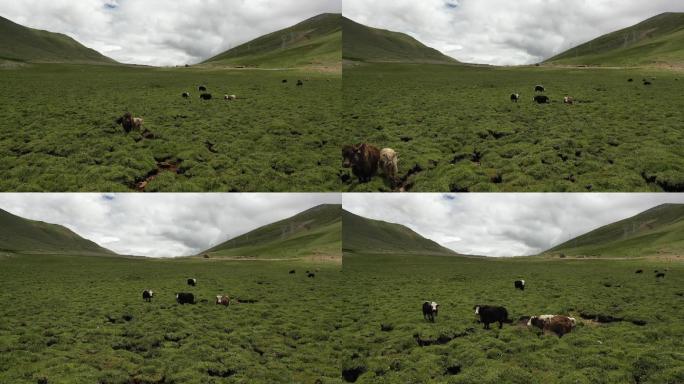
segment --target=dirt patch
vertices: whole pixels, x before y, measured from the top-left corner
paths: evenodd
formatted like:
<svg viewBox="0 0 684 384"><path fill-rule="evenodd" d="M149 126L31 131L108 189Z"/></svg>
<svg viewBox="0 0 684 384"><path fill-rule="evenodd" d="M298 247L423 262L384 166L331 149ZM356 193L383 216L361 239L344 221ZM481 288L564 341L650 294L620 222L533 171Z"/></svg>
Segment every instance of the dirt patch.
<svg viewBox="0 0 684 384"><path fill-rule="evenodd" d="M140 192L144 192L148 184L163 172L171 172L177 174L183 173L181 167L180 169L181 160L175 160L165 159L157 162L156 168L150 171L143 177L136 179L133 188Z"/></svg>
<svg viewBox="0 0 684 384"><path fill-rule="evenodd" d="M438 337L434 339L426 339L422 338L419 334L414 334L414 338L419 346L423 347L427 346L436 345L441 345L446 344L453 340L457 338L463 337L475 332L475 328L468 328L464 330L465 331L449 334L442 334Z"/></svg>
<svg viewBox="0 0 684 384"><path fill-rule="evenodd" d="M204 144L208 151L212 153L218 153L218 152L214 147L215 144L211 142L208 140L206 140Z"/></svg>
<svg viewBox="0 0 684 384"><path fill-rule="evenodd" d="M357 381L359 376L365 372L366 372L367 368L363 365L359 365L354 367L343 369L341 374L342 374L343 379L347 382L353 383Z"/></svg>
<svg viewBox="0 0 684 384"><path fill-rule="evenodd" d="M409 181L409 178L414 175L423 171L423 168L419 164L415 164L408 172L395 183L394 190L400 192L407 192L413 187L413 183Z"/></svg>

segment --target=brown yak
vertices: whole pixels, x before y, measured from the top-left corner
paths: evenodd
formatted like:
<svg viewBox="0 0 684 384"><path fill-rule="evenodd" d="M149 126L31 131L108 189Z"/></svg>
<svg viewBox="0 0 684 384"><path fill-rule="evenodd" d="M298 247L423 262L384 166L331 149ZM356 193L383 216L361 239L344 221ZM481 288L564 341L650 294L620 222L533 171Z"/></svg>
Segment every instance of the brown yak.
<svg viewBox="0 0 684 384"><path fill-rule="evenodd" d="M352 173L358 178L360 183L368 182L376 174L380 158L380 150L376 147L372 145L364 143L344 146L342 150L343 162L342 166L346 168L352 167Z"/></svg>

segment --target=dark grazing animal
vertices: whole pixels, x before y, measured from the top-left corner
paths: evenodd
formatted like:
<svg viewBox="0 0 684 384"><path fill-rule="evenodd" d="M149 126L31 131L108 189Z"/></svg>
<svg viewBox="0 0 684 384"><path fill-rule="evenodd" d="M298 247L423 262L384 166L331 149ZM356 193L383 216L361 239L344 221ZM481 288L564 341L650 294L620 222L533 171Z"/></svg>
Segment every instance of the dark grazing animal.
<svg viewBox="0 0 684 384"><path fill-rule="evenodd" d="M226 295L217 295L216 298L216 305L220 305L229 306L230 302L230 300L228 296Z"/></svg>
<svg viewBox="0 0 684 384"><path fill-rule="evenodd" d="M191 293L185 292L181 292L176 294L176 299L177 303L182 305L185 304L195 304L194 295Z"/></svg>
<svg viewBox="0 0 684 384"><path fill-rule="evenodd" d="M538 103L539 104L545 104L550 102L550 100L548 96L544 95L537 95L533 97L533 101Z"/></svg>
<svg viewBox="0 0 684 384"><path fill-rule="evenodd" d="M147 289L142 292L142 297L144 301L151 302L152 297L153 299L154 292L151 290Z"/></svg>
<svg viewBox="0 0 684 384"><path fill-rule="evenodd" d="M631 82L633 82L633 80L634 79L630 78L626 81Z"/></svg>
<svg viewBox="0 0 684 384"><path fill-rule="evenodd" d="M490 329L489 324L497 322L499 323L499 328L502 328L504 322L508 322L508 313L505 307L498 306L480 305L476 305L472 308L475 310L475 314L479 316L480 322L484 323L484 329Z"/></svg>
<svg viewBox="0 0 684 384"><path fill-rule="evenodd" d="M550 331L561 337L565 334L570 333L576 324L576 320L574 318L560 315L544 315L540 316L535 316L531 317L527 324L529 326L534 326L541 329L543 332Z"/></svg>
<svg viewBox="0 0 684 384"><path fill-rule="evenodd" d="M182 95L183 98L188 98L190 97L190 93L188 92L183 92Z"/></svg>
<svg viewBox="0 0 684 384"><path fill-rule="evenodd" d="M368 182L377 173L380 157L380 150L376 147L372 145L364 143L344 146L342 149L343 162L342 166L345 168L352 168L352 172L358 179L360 183Z"/></svg>
<svg viewBox="0 0 684 384"><path fill-rule="evenodd" d="M287 79L283 79L282 82L282 83L286 83L289 81Z"/></svg>
<svg viewBox="0 0 684 384"><path fill-rule="evenodd" d="M208 100L212 99L212 95L209 93L204 93L200 94L200 99L207 100Z"/></svg>
<svg viewBox="0 0 684 384"><path fill-rule="evenodd" d="M302 80L298 80L296 84L296 86L303 86L304 84Z"/></svg>
<svg viewBox="0 0 684 384"><path fill-rule="evenodd" d="M653 84L649 81L645 80L643 83L643 85L647 85L646 86Z"/></svg>
<svg viewBox="0 0 684 384"><path fill-rule="evenodd" d="M564 104L570 104L570 105L574 104L574 98L570 96L565 96L563 99Z"/></svg>
<svg viewBox="0 0 684 384"><path fill-rule="evenodd" d="M202 85L201 84L198 88L198 91L203 92L205 92L207 90L206 86Z"/></svg>
<svg viewBox="0 0 684 384"><path fill-rule="evenodd" d="M643 270L641 269L635 271L636 274L639 274L643 273Z"/></svg>
<svg viewBox="0 0 684 384"><path fill-rule="evenodd" d="M139 117L133 117L130 112L126 112L123 116L119 117L116 121L116 123L121 125L126 133L128 133L135 128L136 129L140 129L143 123L143 119Z"/></svg>
<svg viewBox="0 0 684 384"><path fill-rule="evenodd" d="M517 103L520 97L520 94L516 93L514 93L510 95L510 100Z"/></svg>
<svg viewBox="0 0 684 384"><path fill-rule="evenodd" d="M658 278L663 278L665 277L665 273L664 272L660 272L656 274L655 277Z"/></svg>
<svg viewBox="0 0 684 384"><path fill-rule="evenodd" d="M290 269L289 274L295 274L295 270L293 270L295 269L291 270Z"/></svg>
<svg viewBox="0 0 684 384"><path fill-rule="evenodd" d="M517 289L524 290L525 288L525 280L515 280L514 283L514 287Z"/></svg>
<svg viewBox="0 0 684 384"><path fill-rule="evenodd" d="M187 281L187 285L192 286L196 286L196 282L197 282L196 278L188 278Z"/></svg>
<svg viewBox="0 0 684 384"><path fill-rule="evenodd" d="M315 276L315 274L311 272L310 271L307 275L307 277L312 278L316 277Z"/></svg>
<svg viewBox="0 0 684 384"><path fill-rule="evenodd" d="M439 304L433 301L432 302L428 301L425 301L422 306L422 310L423 314L425 320L432 322L436 321L435 320L435 316L436 316L438 312Z"/></svg>
<svg viewBox="0 0 684 384"><path fill-rule="evenodd" d="M544 86L540 85L536 85L535 88L535 92L545 92L545 90Z"/></svg>

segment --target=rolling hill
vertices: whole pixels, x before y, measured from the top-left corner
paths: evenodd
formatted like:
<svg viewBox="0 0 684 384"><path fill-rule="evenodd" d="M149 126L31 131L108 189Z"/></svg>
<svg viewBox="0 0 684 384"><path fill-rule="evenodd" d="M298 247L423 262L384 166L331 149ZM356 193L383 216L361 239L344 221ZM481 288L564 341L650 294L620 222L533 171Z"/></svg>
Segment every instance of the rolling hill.
<svg viewBox="0 0 684 384"><path fill-rule="evenodd" d="M60 225L25 219L0 209L0 251L30 254L60 254L79 255L112 256L117 254L81 237L67 228Z"/></svg>
<svg viewBox="0 0 684 384"><path fill-rule="evenodd" d="M626 257L660 255L684 255L684 204L663 204L645 211L632 217L604 226L554 247L543 253L545 255L562 253L568 256L613 257Z"/></svg>
<svg viewBox="0 0 684 384"><path fill-rule="evenodd" d="M289 218L263 226L247 233L236 237L200 253L212 257L225 257L265 259L283 258L318 257L324 259L341 257L341 205L329 204L314 207Z"/></svg>
<svg viewBox="0 0 684 384"><path fill-rule="evenodd" d="M403 225L365 218L347 211L342 211L342 231L343 251L356 253L398 254L405 255L412 254L450 256L458 256L458 254L446 248L431 240L427 239Z"/></svg>
<svg viewBox="0 0 684 384"><path fill-rule="evenodd" d="M116 64L117 62L92 49L86 47L75 40L63 34L28 28L0 16L0 60L27 62L91 63L102 64Z"/></svg>
<svg viewBox="0 0 684 384"><path fill-rule="evenodd" d="M293 26L263 36L238 46L206 60L200 64L208 65L237 66L273 68L340 66L341 61L342 37L341 21L342 15L327 13L310 18Z"/></svg>
<svg viewBox="0 0 684 384"><path fill-rule="evenodd" d="M436 63L445 64L456 64L458 61L441 53L437 50L426 46L411 36L401 33L369 27L355 22L343 16L342 21L343 59L355 61L376 62Z"/></svg>
<svg viewBox="0 0 684 384"><path fill-rule="evenodd" d="M545 63L550 64L573 65L608 66L672 65L677 66L684 66L684 13L663 13L630 27L607 34L571 49L549 59Z"/></svg>

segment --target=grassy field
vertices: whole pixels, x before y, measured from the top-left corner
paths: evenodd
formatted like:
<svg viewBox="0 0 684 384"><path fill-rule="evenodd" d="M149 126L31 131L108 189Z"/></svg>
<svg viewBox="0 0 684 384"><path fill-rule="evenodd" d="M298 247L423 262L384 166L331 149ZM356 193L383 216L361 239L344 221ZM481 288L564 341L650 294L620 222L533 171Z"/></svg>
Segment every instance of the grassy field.
<svg viewBox="0 0 684 384"><path fill-rule="evenodd" d="M679 80L681 73L650 69L566 69L537 67L503 68L437 65L383 64L357 64L344 67L343 122L347 143L366 141L381 147L391 147L398 151L400 174L408 177L402 187L410 191L684 191L684 159L681 154L684 137L681 106L684 102L684 79ZM354 179L345 187L345 191L367 191L390 190L390 184L377 177L370 183L359 185ZM534 84L543 84L552 103L542 106L532 102ZM572 95L576 101L575 105L563 105L562 97ZM519 103L512 103L508 96L514 92L522 94ZM653 84L647 87L641 83L646 76Z"/></svg>
<svg viewBox="0 0 684 384"><path fill-rule="evenodd" d="M345 254L344 265L345 284L354 287L354 296L342 321L351 325L344 330L342 343L344 350L343 367L352 378L358 373L357 383L645 383L684 383L684 314L681 310L684 293L684 265L643 259L626 261L609 260L553 261L531 258L500 260L455 257ZM504 305L513 320L523 316L549 313L574 315L579 322L575 330L562 338L550 335L541 336L535 331L514 323L486 330L476 323L472 308L476 304ZM422 319L421 306L423 300L435 300L441 305L435 324ZM582 319L582 315L607 315L624 319L616 322L604 323ZM513 289L513 281L523 277L527 283L525 292ZM657 281L652 270L670 268L663 280ZM643 274L634 274L637 268L645 269ZM633 323L641 320L647 323L641 326Z"/></svg>
<svg viewBox="0 0 684 384"><path fill-rule="evenodd" d="M342 324L339 315L344 309L337 287L342 282L339 265L297 262L232 262L200 259L162 260L64 256L14 256L0 254L0 318L0 383L263 383L284 382L288 383L341 382L339 336ZM223 307L214 304L214 296L221 293L247 301L257 301ZM182 306L175 303L175 292L193 292L200 303ZM155 290L155 297L151 303L142 302L141 291L148 288ZM187 277L197 277L197 286L193 288L186 285ZM306 269L319 269L314 278L306 278ZM289 269L296 269L296 274L288 274Z"/></svg>
<svg viewBox="0 0 684 384"><path fill-rule="evenodd" d="M5 91L0 96L0 155L1 191L133 191L142 189L139 182L147 181L144 191L322 191L339 190L342 184L337 177L339 166L339 150L347 135L340 130L341 98L341 78L340 74L317 72L249 70L214 70L190 68L156 68L82 65L37 64L2 71L0 83ZM114 121L126 111L144 118L145 135L134 131L127 135ZM199 100L197 89L198 84L206 85L215 98L209 101ZM231 102L223 100L223 94L236 94L239 100ZM185 90L193 96L187 100L180 97ZM298 79L304 80L304 87L295 87Z"/></svg>

